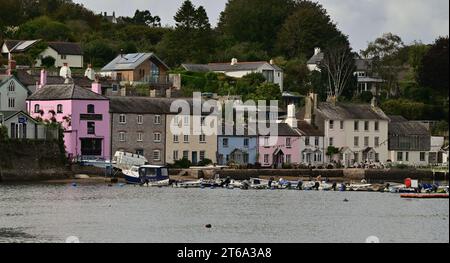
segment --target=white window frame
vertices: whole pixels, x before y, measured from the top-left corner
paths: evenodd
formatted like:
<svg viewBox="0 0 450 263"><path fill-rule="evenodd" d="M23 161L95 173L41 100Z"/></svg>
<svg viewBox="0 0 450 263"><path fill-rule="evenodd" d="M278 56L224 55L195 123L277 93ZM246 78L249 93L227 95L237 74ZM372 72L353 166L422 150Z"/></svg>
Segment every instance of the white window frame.
<svg viewBox="0 0 450 263"><path fill-rule="evenodd" d="M154 142L159 143L160 143L162 139L160 138L162 138L162 134L158 132L155 132L153 135Z"/></svg>
<svg viewBox="0 0 450 263"><path fill-rule="evenodd" d="M144 122L144 116L142 115L138 115L137 118L137 123L138 125L142 125Z"/></svg>
<svg viewBox="0 0 450 263"><path fill-rule="evenodd" d="M143 133L142 132L138 132L137 135L137 141L139 142L143 142Z"/></svg>
<svg viewBox="0 0 450 263"><path fill-rule="evenodd" d="M175 143L179 143L179 135L173 135L173 142Z"/></svg>
<svg viewBox="0 0 450 263"><path fill-rule="evenodd" d="M155 115L154 118L154 124L158 125L161 124L161 115Z"/></svg>
<svg viewBox="0 0 450 263"><path fill-rule="evenodd" d="M153 161L161 161L161 150L154 150L153 153Z"/></svg>
<svg viewBox="0 0 450 263"><path fill-rule="evenodd" d="M119 141L122 142L126 142L126 132L119 132Z"/></svg>
<svg viewBox="0 0 450 263"><path fill-rule="evenodd" d="M126 124L127 122L126 118L127 119L125 114L120 114L119 117L119 124Z"/></svg>

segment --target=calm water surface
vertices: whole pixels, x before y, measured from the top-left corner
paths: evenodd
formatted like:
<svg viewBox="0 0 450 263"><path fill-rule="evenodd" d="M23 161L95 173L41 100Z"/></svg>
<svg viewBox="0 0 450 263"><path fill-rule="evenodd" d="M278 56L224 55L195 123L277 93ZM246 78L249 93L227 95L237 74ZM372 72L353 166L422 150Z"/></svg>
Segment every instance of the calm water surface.
<svg viewBox="0 0 450 263"><path fill-rule="evenodd" d="M449 242L449 200L409 200L401 199L398 194L380 193L279 191L273 190L255 191L249 190L145 188L131 186L81 185L73 188L70 184L28 185L0 185L0 242L64 242L68 236L76 236L83 242L221 242L229 243L250 242L364 242L368 236L377 236L381 242ZM211 229L204 228L206 224L213 224ZM343 202L346 197L350 202Z"/></svg>

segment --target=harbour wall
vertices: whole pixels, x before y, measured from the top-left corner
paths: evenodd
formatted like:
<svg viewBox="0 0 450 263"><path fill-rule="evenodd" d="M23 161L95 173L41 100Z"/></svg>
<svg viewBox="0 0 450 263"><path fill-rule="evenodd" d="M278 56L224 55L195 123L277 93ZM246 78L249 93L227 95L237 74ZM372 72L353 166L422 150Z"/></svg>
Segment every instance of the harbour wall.
<svg viewBox="0 0 450 263"><path fill-rule="evenodd" d="M66 178L71 174L70 170L66 165L66 160L64 151L58 141L21 140L0 141L0 182L17 181L29 181Z"/></svg>
<svg viewBox="0 0 450 263"><path fill-rule="evenodd" d="M276 179L281 178L298 179L305 180L314 179L320 176L324 179L327 178L337 181L360 181L364 179L369 182L383 182L385 181L400 182L407 178L422 180L431 180L448 181L448 177L443 174L433 174L431 170L401 169L386 169L382 170L368 169L335 169L331 170L323 169L309 169L303 170L295 169L250 169L246 170L226 169L188 169L184 170L173 170L170 175L190 176L188 177L211 179L218 175L222 178L230 177L231 179L240 180L247 180L251 178L262 178L272 177Z"/></svg>

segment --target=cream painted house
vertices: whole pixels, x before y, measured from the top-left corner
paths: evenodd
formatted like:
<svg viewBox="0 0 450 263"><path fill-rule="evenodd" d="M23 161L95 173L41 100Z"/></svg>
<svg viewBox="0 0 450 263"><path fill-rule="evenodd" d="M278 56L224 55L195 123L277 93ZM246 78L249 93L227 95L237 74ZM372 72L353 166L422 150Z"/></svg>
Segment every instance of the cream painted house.
<svg viewBox="0 0 450 263"><path fill-rule="evenodd" d="M268 62L264 61L246 62L239 62L236 58L232 58L231 63L220 63L198 64L183 64L181 65L185 70L195 72L209 72L222 73L228 76L236 78L241 78L248 74L255 73L259 73L263 74L267 81L267 82L277 84L278 84L282 93L284 90L283 84L284 78L283 70L275 64L273 60Z"/></svg>
<svg viewBox="0 0 450 263"><path fill-rule="evenodd" d="M368 162L380 162L385 163L389 160L388 145L388 125L390 120L384 113L374 102L371 104L354 104L334 102L318 102L317 95L311 94L306 99L306 105L300 113L300 117L306 121L315 125L318 129L324 133L324 148L326 152L330 146L338 149L339 153L331 157L327 156L327 162L336 161L347 167L352 167L355 163Z"/></svg>
<svg viewBox="0 0 450 263"><path fill-rule="evenodd" d="M39 67L42 65L41 59L47 57L53 57L55 60L55 67L59 68L63 66L67 63L67 66L73 68L83 68L84 65L83 54L81 47L78 43L62 42L49 42L47 48L39 56L36 62L36 66Z"/></svg>
<svg viewBox="0 0 450 263"><path fill-rule="evenodd" d="M177 160L187 159L195 165L205 159L210 159L213 163L217 163L217 131L212 135L194 135L194 125L195 127L194 116L190 115L182 115L168 114L166 117L166 163L172 164ZM172 123L177 123L179 128L187 127L185 132L181 133L175 132L171 129ZM201 117L197 116L195 118L197 118L202 119Z"/></svg>
<svg viewBox="0 0 450 263"><path fill-rule="evenodd" d="M53 57L55 60L55 67L61 68L66 62L69 67L76 68L83 68L84 64L83 56L83 52L80 44L71 42L48 42L47 47L39 56L36 62L35 67L42 67L42 58L49 57ZM41 42L41 40L5 40L1 48L1 53L8 57L9 59L13 59L15 54L19 54L24 53L31 49L32 47Z"/></svg>

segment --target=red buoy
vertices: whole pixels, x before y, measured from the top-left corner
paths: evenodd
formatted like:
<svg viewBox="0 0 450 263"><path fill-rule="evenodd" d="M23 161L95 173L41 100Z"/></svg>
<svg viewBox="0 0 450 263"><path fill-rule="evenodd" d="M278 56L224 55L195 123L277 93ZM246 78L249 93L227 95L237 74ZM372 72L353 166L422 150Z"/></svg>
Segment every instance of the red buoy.
<svg viewBox="0 0 450 263"><path fill-rule="evenodd" d="M411 178L407 178L406 180L405 178L405 184L406 188L411 188L412 183L412 179Z"/></svg>

